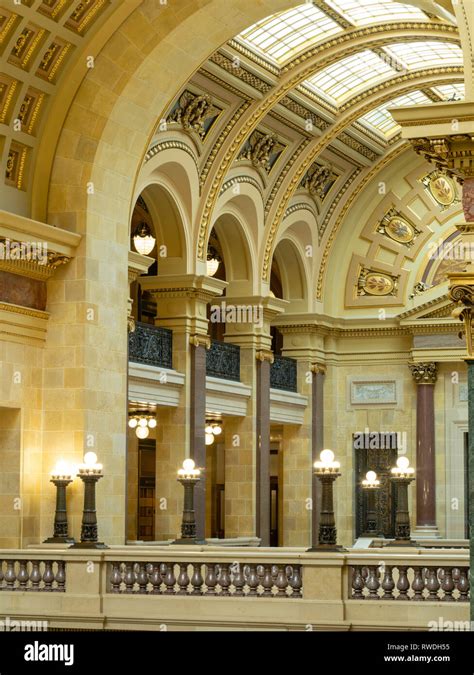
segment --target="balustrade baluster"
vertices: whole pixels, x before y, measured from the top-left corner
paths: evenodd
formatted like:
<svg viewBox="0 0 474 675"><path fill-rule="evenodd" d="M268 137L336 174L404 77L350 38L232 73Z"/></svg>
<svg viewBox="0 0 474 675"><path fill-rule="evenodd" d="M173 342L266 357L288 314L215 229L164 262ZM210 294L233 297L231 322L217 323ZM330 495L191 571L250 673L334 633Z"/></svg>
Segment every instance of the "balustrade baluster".
<svg viewBox="0 0 474 675"><path fill-rule="evenodd" d="M44 591L48 592L52 591L52 586L54 579L54 575L52 565L52 561L44 560L45 569L43 575Z"/></svg>
<svg viewBox="0 0 474 675"><path fill-rule="evenodd" d="M452 568L448 567L444 569L444 573L443 578L441 584L441 588L444 592L444 597L441 599L445 602L453 602L454 600L453 595L453 591L455 586L452 574Z"/></svg>
<svg viewBox="0 0 474 675"><path fill-rule="evenodd" d="M19 589L17 590L25 591L27 587L28 579L29 581L29 576L27 568L27 561L23 560L19 560L19 570L17 579L19 583Z"/></svg>
<svg viewBox="0 0 474 675"><path fill-rule="evenodd" d="M216 565L211 563L206 563L207 572L205 582L207 589L205 595L216 595L217 576L216 571Z"/></svg>
<svg viewBox="0 0 474 675"><path fill-rule="evenodd" d="M233 595L239 597L244 596L245 577L243 571L243 567L240 563L236 563L236 570L233 574L233 582L235 590Z"/></svg>
<svg viewBox="0 0 474 675"><path fill-rule="evenodd" d="M145 563L139 563L138 565L137 582L139 587L138 594L147 594L148 576L146 571L146 567Z"/></svg>
<svg viewBox="0 0 474 675"><path fill-rule="evenodd" d="M379 575L378 567L374 566L369 566L368 571L368 576L366 582L366 586L369 591L369 596L368 594L367 599L372 600L379 600L378 590L380 586Z"/></svg>
<svg viewBox="0 0 474 675"><path fill-rule="evenodd" d="M261 597L268 596L272 596L272 589L274 584L271 572L271 565L268 564L264 566L264 574L262 580L263 592Z"/></svg>
<svg viewBox="0 0 474 675"><path fill-rule="evenodd" d="M289 581L291 587L293 591L291 595L292 598L301 598L302 596L301 588L302 588L301 565L294 565L292 568L292 572Z"/></svg>
<svg viewBox="0 0 474 675"><path fill-rule="evenodd" d="M410 584L408 578L408 567L399 565L398 568L399 574L399 578L397 584L397 588L399 591L399 595L397 600L409 600L408 591Z"/></svg>
<svg viewBox="0 0 474 675"><path fill-rule="evenodd" d="M30 576L30 581L32 585L30 591L39 591L39 586L41 579L40 565L39 561L33 560L32 563L32 570Z"/></svg>
<svg viewBox="0 0 474 675"><path fill-rule="evenodd" d="M465 602L469 601L468 595L470 587L469 576L469 568L460 568L460 574L458 583L459 599L460 602Z"/></svg>
<svg viewBox="0 0 474 675"><path fill-rule="evenodd" d="M221 596L229 596L230 594L229 587L231 582L230 578L229 569L229 564L222 564L220 573L219 577L219 581L221 588Z"/></svg>
<svg viewBox="0 0 474 675"><path fill-rule="evenodd" d="M152 570L150 576L150 581L152 585L152 594L161 594L162 577L159 564L154 563L152 566Z"/></svg>
<svg viewBox="0 0 474 675"><path fill-rule="evenodd" d="M412 600L416 601L420 601L424 600L423 593L425 586L425 582L422 573L422 568L419 566L414 567L414 578L411 586L414 593Z"/></svg>
<svg viewBox="0 0 474 675"><path fill-rule="evenodd" d="M4 561L2 560L0 560L0 591L3 590L4 586L4 580L3 565Z"/></svg>
<svg viewBox="0 0 474 675"><path fill-rule="evenodd" d="M196 561L193 565L193 572L191 582L193 589L191 595L203 595L203 578L201 570L201 563Z"/></svg>
<svg viewBox="0 0 474 675"><path fill-rule="evenodd" d="M440 586L437 572L437 568L433 567L428 567L428 575L426 584L429 594L427 600L432 601L439 601L438 593Z"/></svg>
<svg viewBox="0 0 474 675"><path fill-rule="evenodd" d="M120 589L122 581L121 567L121 563L117 562L113 562L112 565L111 577L110 578L112 593L120 593Z"/></svg>
<svg viewBox="0 0 474 675"><path fill-rule="evenodd" d="M364 579L363 579L360 566L356 566L352 568L352 578L351 583L352 593L351 597L354 599L364 599L363 592L362 592L365 585Z"/></svg>
<svg viewBox="0 0 474 675"><path fill-rule="evenodd" d="M384 600L395 600L393 593L395 586L395 582L393 578L393 566L389 565L386 565L384 571L384 575L381 586L384 593L381 599Z"/></svg>
<svg viewBox="0 0 474 675"><path fill-rule="evenodd" d="M257 590L259 583L259 581L256 569L256 565L250 565L246 566L248 567L247 582L249 589L248 596L258 596Z"/></svg>
<svg viewBox="0 0 474 675"><path fill-rule="evenodd" d="M56 591L59 592L64 592L65 590L66 574L65 569L66 569L64 561L58 561L57 564L56 582L57 586Z"/></svg>
<svg viewBox="0 0 474 675"><path fill-rule="evenodd" d="M134 589L135 582L135 578L134 563L127 562L125 565L125 572L124 579L126 588L125 589L125 593L133 593Z"/></svg>
<svg viewBox="0 0 474 675"><path fill-rule="evenodd" d="M15 561L7 560L7 569L5 575L6 586L6 590L11 591L15 590L16 575L15 568Z"/></svg>
<svg viewBox="0 0 474 675"><path fill-rule="evenodd" d="M166 572L164 580L166 587L165 594L175 594L175 589L176 579L175 575L174 570L175 563L166 563Z"/></svg>
<svg viewBox="0 0 474 675"><path fill-rule="evenodd" d="M180 570L177 581L179 588L178 595L186 595L188 592L188 587L190 580L188 574L188 563L179 563Z"/></svg>
<svg viewBox="0 0 474 675"><path fill-rule="evenodd" d="M288 586L288 581L286 573L285 565L278 565L278 572L276 580L276 584L278 591L276 597L282 598L287 597L286 590Z"/></svg>

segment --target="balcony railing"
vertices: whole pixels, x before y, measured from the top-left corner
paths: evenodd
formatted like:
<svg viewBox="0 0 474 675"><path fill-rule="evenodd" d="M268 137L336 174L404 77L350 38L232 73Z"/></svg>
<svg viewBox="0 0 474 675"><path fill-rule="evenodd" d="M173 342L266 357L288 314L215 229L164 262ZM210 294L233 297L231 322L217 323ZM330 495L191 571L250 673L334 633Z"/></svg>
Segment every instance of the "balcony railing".
<svg viewBox="0 0 474 675"><path fill-rule="evenodd" d="M129 361L136 363L141 363L157 367L172 368L172 331L168 329L144 323L136 322L134 331L129 333Z"/></svg>
<svg viewBox="0 0 474 675"><path fill-rule="evenodd" d="M273 388L293 392L297 392L297 361L289 357L274 355L274 361L271 365L270 376L270 387Z"/></svg>
<svg viewBox="0 0 474 675"><path fill-rule="evenodd" d="M212 340L210 349L206 353L206 374L213 377L236 381L240 381L240 347L231 343L227 343L216 340Z"/></svg>
<svg viewBox="0 0 474 675"><path fill-rule="evenodd" d="M306 631L309 624L316 630L400 630L426 630L429 623L461 621L469 626L469 551L437 551L421 549L372 549L367 551L351 550L341 553L316 554L300 549L235 547L231 549L209 546L130 546L88 551L56 549L0 550L0 614L28 620L48 619L49 628L90 628L150 630L163 623L170 628L191 629L205 625L212 629L224 626L243 629L252 627ZM390 612L381 612L381 603L390 600Z"/></svg>

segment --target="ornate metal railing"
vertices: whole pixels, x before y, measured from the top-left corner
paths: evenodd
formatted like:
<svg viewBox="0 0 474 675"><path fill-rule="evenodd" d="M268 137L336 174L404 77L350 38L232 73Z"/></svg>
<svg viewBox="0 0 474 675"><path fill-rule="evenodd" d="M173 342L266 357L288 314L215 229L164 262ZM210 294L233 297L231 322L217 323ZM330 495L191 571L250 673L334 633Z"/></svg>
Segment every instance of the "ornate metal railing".
<svg viewBox="0 0 474 675"><path fill-rule="evenodd" d="M270 387L276 389L294 392L297 392L297 361L289 357L274 355L274 361L271 365L270 374Z"/></svg>
<svg viewBox="0 0 474 675"><path fill-rule="evenodd" d="M236 381L240 381L240 347L231 343L227 343L216 340L212 340L210 349L206 353L206 374L209 376Z"/></svg>
<svg viewBox="0 0 474 675"><path fill-rule="evenodd" d="M172 331L168 329L140 322L136 322L134 331L129 333L129 361L136 363L142 363L159 367L172 368Z"/></svg>
<svg viewBox="0 0 474 675"><path fill-rule="evenodd" d="M110 591L114 593L134 593L155 595L159 594L172 595L199 595L225 597L259 596L270 598L302 598L302 588L301 565L244 564L239 562L225 563L195 562L137 563L131 562L111 562L109 575Z"/></svg>

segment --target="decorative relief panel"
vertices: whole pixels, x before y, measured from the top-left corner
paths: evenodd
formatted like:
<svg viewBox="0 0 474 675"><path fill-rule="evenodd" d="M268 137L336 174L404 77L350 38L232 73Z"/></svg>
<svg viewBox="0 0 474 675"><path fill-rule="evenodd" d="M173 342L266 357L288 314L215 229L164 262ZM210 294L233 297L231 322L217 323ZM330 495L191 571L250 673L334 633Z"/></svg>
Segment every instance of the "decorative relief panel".
<svg viewBox="0 0 474 675"><path fill-rule="evenodd" d="M58 72L64 62L66 56L72 47L71 43L55 38L43 55L42 59L37 70L36 75L53 83L56 81Z"/></svg>
<svg viewBox="0 0 474 675"><path fill-rule="evenodd" d="M73 0L42 0L42 2L38 9L39 12L49 18L57 21L71 5Z"/></svg>
<svg viewBox="0 0 474 675"><path fill-rule="evenodd" d="M9 185L21 189L25 189L25 167L29 150L28 146L26 146L15 141L12 141L8 155L5 176L5 182Z"/></svg>
<svg viewBox="0 0 474 675"><path fill-rule="evenodd" d="M24 133L33 134L38 120L38 116L46 95L43 93L31 87L29 87L22 103L17 117L21 124L21 129Z"/></svg>
<svg viewBox="0 0 474 675"><path fill-rule="evenodd" d="M45 29L38 27L33 24L29 24L22 29L17 39L8 59L9 63L25 70L28 70L35 55L47 35Z"/></svg>
<svg viewBox="0 0 474 675"><path fill-rule="evenodd" d="M237 159L240 160L245 159L251 161L254 167L263 169L268 175L271 172L281 155L286 146L280 142L275 133L264 133L256 129L251 135L244 145Z"/></svg>
<svg viewBox="0 0 474 675"><path fill-rule="evenodd" d="M223 110L214 105L209 94L197 94L187 90L180 96L167 119L167 123L176 123L181 125L184 131L189 133L195 132L202 142L206 137Z"/></svg>
<svg viewBox="0 0 474 675"><path fill-rule="evenodd" d="M421 178L421 182L433 200L444 210L456 203L460 203L456 183L446 172L436 169L425 176Z"/></svg>
<svg viewBox="0 0 474 675"><path fill-rule="evenodd" d="M19 88L18 85L18 81L4 74L0 74L0 123L7 124L10 122L11 113L16 94Z"/></svg>
<svg viewBox="0 0 474 675"><path fill-rule="evenodd" d="M317 198L319 201L323 202L329 191L334 184L338 177L338 175L333 171L332 167L326 166L317 162L314 162L303 177L299 187L307 190L313 198Z"/></svg>
<svg viewBox="0 0 474 675"><path fill-rule="evenodd" d="M361 267L357 285L357 295L362 296L366 295L377 296L397 296L399 275L394 275L386 273L366 267Z"/></svg>
<svg viewBox="0 0 474 675"><path fill-rule="evenodd" d="M412 247L417 237L421 232L408 218L404 216L395 208L391 208L385 215L377 226L376 231L396 242L408 247Z"/></svg>
<svg viewBox="0 0 474 675"><path fill-rule="evenodd" d="M396 379L388 379L381 377L370 378L352 377L348 379L348 398L350 406L359 406L363 407L370 406L383 406L387 407L399 406L401 403L399 392L401 391L401 382Z"/></svg>
<svg viewBox="0 0 474 675"><path fill-rule="evenodd" d="M99 14L109 3L107 0L82 0L74 10L65 23L65 27L66 27L78 34L83 35L86 31L93 23Z"/></svg>
<svg viewBox="0 0 474 675"><path fill-rule="evenodd" d="M0 52L2 51L2 47L8 40L11 33L14 29L20 17L15 14L1 7L0 12Z"/></svg>

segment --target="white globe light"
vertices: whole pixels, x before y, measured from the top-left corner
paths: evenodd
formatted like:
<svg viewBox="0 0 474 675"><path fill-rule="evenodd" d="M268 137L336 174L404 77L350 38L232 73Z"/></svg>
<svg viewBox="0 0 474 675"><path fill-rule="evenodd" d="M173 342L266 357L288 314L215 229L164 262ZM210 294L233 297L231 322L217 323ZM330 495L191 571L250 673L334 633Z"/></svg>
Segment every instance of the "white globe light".
<svg viewBox="0 0 474 675"><path fill-rule="evenodd" d="M134 428L137 426L138 422L138 420L137 419L133 417L134 418L130 418L128 423L129 427L133 429Z"/></svg>
<svg viewBox="0 0 474 675"><path fill-rule="evenodd" d="M368 471L366 474L366 477L367 481L372 482L373 482L376 480L377 476L376 472L372 471Z"/></svg>
<svg viewBox="0 0 474 675"><path fill-rule="evenodd" d="M207 260L206 264L207 270L207 275L211 277L215 275L219 267L220 263L217 259L213 258L214 259Z"/></svg>
<svg viewBox="0 0 474 675"><path fill-rule="evenodd" d="M205 441L206 445L211 445L214 441L214 436L211 432L210 434L206 433L205 436Z"/></svg>
<svg viewBox="0 0 474 675"><path fill-rule="evenodd" d="M147 255L152 252L155 245L156 241L149 226L146 222L141 222L137 227L133 235L133 241L135 248L137 252L143 255Z"/></svg>
<svg viewBox="0 0 474 675"><path fill-rule="evenodd" d="M147 419L144 417L143 417L138 421L138 425L141 427L147 427Z"/></svg>
<svg viewBox="0 0 474 675"><path fill-rule="evenodd" d="M97 454L91 451L87 452L84 456L84 463L89 466L91 466L97 463Z"/></svg>
<svg viewBox="0 0 474 675"><path fill-rule="evenodd" d="M324 449L320 454L320 458L323 463L328 464L333 463L334 459L335 456L333 451L329 449Z"/></svg>
<svg viewBox="0 0 474 675"><path fill-rule="evenodd" d="M148 427L151 428L155 428L157 426L157 422L155 418L150 418L148 421Z"/></svg>
<svg viewBox="0 0 474 675"><path fill-rule="evenodd" d="M222 427L219 425L217 425L212 428L212 433L216 436L220 435L222 432Z"/></svg>
<svg viewBox="0 0 474 675"><path fill-rule="evenodd" d="M405 456L400 456L397 460L397 465L399 469L406 470L409 466L409 459Z"/></svg>
<svg viewBox="0 0 474 675"><path fill-rule="evenodd" d="M189 458L183 461L183 468L185 471L186 472L191 472L195 467L195 461Z"/></svg>
<svg viewBox="0 0 474 675"><path fill-rule="evenodd" d="M138 426L136 429L136 436L140 439L146 439L149 435L149 430L147 426L143 427L144 426Z"/></svg>
<svg viewBox="0 0 474 675"><path fill-rule="evenodd" d="M211 425L207 425L205 428L205 433L208 434L212 434L213 432L213 427Z"/></svg>

